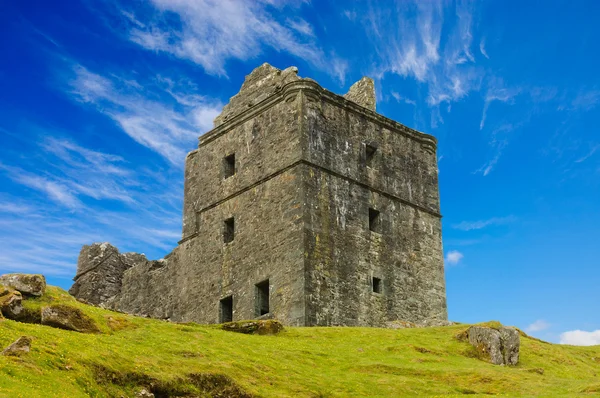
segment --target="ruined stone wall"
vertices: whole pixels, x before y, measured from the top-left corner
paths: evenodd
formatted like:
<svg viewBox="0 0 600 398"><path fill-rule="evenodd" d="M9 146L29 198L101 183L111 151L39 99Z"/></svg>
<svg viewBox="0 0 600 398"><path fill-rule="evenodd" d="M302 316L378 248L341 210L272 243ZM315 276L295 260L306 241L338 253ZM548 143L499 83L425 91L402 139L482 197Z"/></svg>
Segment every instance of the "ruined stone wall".
<svg viewBox="0 0 600 398"><path fill-rule="evenodd" d="M299 182L302 178L298 168L293 168L202 213L200 219L198 237L190 239L178 246L166 259L164 267L152 269L147 265L137 266L125 271L121 292L109 306L127 312L180 321L193 321L203 323L217 323L219 319L219 299L233 294L234 320L250 319L255 318L255 284L269 279L271 287L271 315L289 325L304 325L304 306L303 293L304 279L302 202L304 195ZM226 245L223 241L223 220L235 216L235 239Z"/></svg>
<svg viewBox="0 0 600 398"><path fill-rule="evenodd" d="M361 325L382 326L385 322L399 319L416 322L428 319L447 319L438 189L435 143L431 138L415 132L401 130L404 126L394 126L372 115L351 111L339 98L334 101L321 97L306 102L305 157L309 163L306 169L306 281L308 323L320 325ZM379 233L369 230L369 207L379 211ZM372 277L382 280L381 293L373 293ZM365 148L367 144L376 149L369 160Z"/></svg>
<svg viewBox="0 0 600 398"><path fill-rule="evenodd" d="M308 324L315 325L383 326L387 321L400 320L418 322L428 319L447 319L441 240L441 228L439 218L374 192L360 185L336 177L322 170L307 167L307 174L311 177L306 179L307 223L305 247L307 255L305 267ZM381 232L372 232L369 228L369 206L380 211ZM374 293L372 289L372 277L378 277L383 285L381 293Z"/></svg>
<svg viewBox="0 0 600 398"><path fill-rule="evenodd" d="M136 267L125 272L121 292L110 305L120 310L181 321L188 320L205 323L214 323L219 321L218 304L220 299L233 294L234 320L255 318L255 284L268 279L271 286L271 315L289 324L304 324L302 224L302 179L297 167L302 154L297 122L300 106L299 100L293 98L289 101L275 101L259 111L253 110L245 117L203 136L198 149L190 153L186 160L184 201L183 238L179 245L167 259L165 267L149 270L147 266ZM223 236L224 220L234 217L235 239L225 245ZM235 153L235 174L225 179L223 167L224 158Z"/></svg>

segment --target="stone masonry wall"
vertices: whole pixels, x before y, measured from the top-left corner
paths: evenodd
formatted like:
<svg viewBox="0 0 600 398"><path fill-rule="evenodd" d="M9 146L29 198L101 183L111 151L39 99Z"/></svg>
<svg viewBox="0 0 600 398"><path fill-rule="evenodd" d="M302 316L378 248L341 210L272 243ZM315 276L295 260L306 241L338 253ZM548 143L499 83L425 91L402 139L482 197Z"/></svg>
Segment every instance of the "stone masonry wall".
<svg viewBox="0 0 600 398"><path fill-rule="evenodd" d="M388 321L397 319L418 322L428 319L447 319L437 174L435 147L426 139L421 142L396 130L391 129L357 112L349 112L343 103L320 99L306 102L305 157L311 164L307 167L305 215L307 220L305 249L307 253L306 270L307 311L309 324L328 325L382 325ZM369 207L380 211L381 232L369 231ZM382 280L382 293L373 293L372 277ZM366 159L366 144L376 149L370 159Z"/></svg>
<svg viewBox="0 0 600 398"><path fill-rule="evenodd" d="M164 267L152 269L146 265L133 267L125 272L120 294L107 305L121 311L177 321L194 321L202 323L217 323L219 319L218 300L233 294L233 320L255 319L255 284L269 278L271 289L271 315L290 325L304 325L304 309L303 290L304 282L302 207L303 193L301 189L299 169L294 168L201 214L199 228L199 236L182 243L166 259ZM224 219L235 216L235 239L224 245L222 231Z"/></svg>
<svg viewBox="0 0 600 398"><path fill-rule="evenodd" d="M305 239L307 314L309 324L319 325L380 326L393 319L419 322L429 319L447 320L441 239L441 228L439 218L376 193L362 186L336 177L322 170L307 167L306 190L306 215L308 219ZM369 206L380 211L381 232L372 232L369 228ZM380 278L382 285L382 293L374 293L372 287L372 277Z"/></svg>

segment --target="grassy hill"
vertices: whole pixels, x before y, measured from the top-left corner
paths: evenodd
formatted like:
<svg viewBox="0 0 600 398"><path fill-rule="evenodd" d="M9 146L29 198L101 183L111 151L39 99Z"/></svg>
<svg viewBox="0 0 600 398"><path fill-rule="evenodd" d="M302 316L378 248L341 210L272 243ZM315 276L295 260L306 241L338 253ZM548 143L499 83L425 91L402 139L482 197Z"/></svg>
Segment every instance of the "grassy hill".
<svg viewBox="0 0 600 398"><path fill-rule="evenodd" d="M39 325L0 320L0 347L6 347L20 336L27 335L33 338L31 353L18 357L0 356L0 397L132 397L145 386L158 397L181 396L242 397L249 396L274 397L339 397L362 396L370 397L429 396L476 394L498 394L514 396L600 395L600 347L578 347L555 345L525 336L521 337L521 360L517 367L494 366L478 359L469 345L455 338L469 325L433 328L392 330L369 328L288 328L277 336L246 335L223 331L216 326L172 323L129 316L81 304L59 288L49 287L44 297L25 301L26 307L33 310L49 303L63 303L79 308L96 321L102 334L82 334Z"/></svg>

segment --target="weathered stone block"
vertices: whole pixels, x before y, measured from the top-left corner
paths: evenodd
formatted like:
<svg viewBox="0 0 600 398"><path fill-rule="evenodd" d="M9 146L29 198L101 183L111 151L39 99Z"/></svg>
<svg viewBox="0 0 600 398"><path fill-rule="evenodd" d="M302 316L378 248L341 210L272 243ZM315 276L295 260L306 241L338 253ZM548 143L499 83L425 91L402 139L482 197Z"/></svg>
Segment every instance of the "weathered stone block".
<svg viewBox="0 0 600 398"><path fill-rule="evenodd" d="M82 333L98 333L99 330L94 320L89 317L77 308L66 305L51 305L43 308L41 314L41 324L57 328L74 331Z"/></svg>
<svg viewBox="0 0 600 398"><path fill-rule="evenodd" d="M0 276L0 285L10 287L26 295L41 296L45 293L46 285L46 281L44 276L40 274L30 274L14 273L12 274L7 274Z"/></svg>
<svg viewBox="0 0 600 398"><path fill-rule="evenodd" d="M0 286L0 311L5 317L10 319L17 320L22 314L24 310L22 304L22 296L20 292L14 289L4 286Z"/></svg>
<svg viewBox="0 0 600 398"><path fill-rule="evenodd" d="M275 320L257 320L253 321L252 320L248 321L242 321L226 323L221 326L222 330L246 334L271 335L277 334L284 330L283 325L279 321Z"/></svg>
<svg viewBox="0 0 600 398"><path fill-rule="evenodd" d="M125 271L140 262L147 262L145 256L135 253L119 253L118 249L108 243L96 243L89 246L84 246L81 251L78 259L77 272L74 278L75 283L72 286L69 291L72 295L85 302L98 305L106 302L120 292L123 275Z"/></svg>
<svg viewBox="0 0 600 398"><path fill-rule="evenodd" d="M498 365L516 365L519 359L520 337L518 332L515 328L503 327L496 329L488 327L473 326L468 329L467 334L469 343L474 346L481 355L492 363Z"/></svg>

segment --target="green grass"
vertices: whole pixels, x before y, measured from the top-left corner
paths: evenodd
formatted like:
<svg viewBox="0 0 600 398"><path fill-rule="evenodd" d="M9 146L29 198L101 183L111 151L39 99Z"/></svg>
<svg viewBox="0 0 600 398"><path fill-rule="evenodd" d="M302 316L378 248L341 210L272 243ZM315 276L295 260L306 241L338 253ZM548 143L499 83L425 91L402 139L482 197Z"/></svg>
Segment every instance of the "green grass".
<svg viewBox="0 0 600 398"><path fill-rule="evenodd" d="M275 397L378 397L463 395L468 394L516 396L591 396L600 393L600 347L575 347L549 344L529 337L522 337L520 364L515 367L494 366L475 358L470 346L456 338L468 325L435 328L394 330L371 328L288 328L278 336L253 336L222 331L216 326L171 323L135 317L104 310L79 303L61 289L49 287L44 298L27 300L26 306L32 312L44 305L62 303L80 308L98 323L102 334L84 334L7 320L0 321L0 347L5 347L22 335L33 336L32 352L20 357L0 357L0 396L21 397L131 397L144 386L152 388L161 396L192 395L222 397L236 396L236 387L254 396Z"/></svg>

